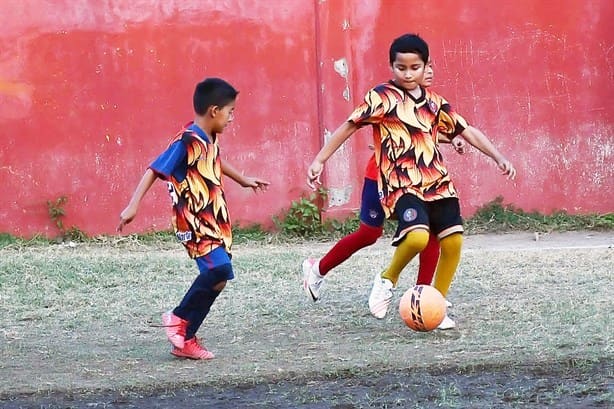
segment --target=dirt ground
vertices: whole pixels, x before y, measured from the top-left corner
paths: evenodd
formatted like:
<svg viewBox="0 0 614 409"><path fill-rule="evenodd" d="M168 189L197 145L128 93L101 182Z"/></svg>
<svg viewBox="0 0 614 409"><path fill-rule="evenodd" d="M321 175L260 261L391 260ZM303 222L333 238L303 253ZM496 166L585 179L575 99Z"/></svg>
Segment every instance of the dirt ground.
<svg viewBox="0 0 614 409"><path fill-rule="evenodd" d="M612 362L597 362L587 368L571 368L567 366L529 367L509 371L504 368L477 368L463 371L453 368L431 372L391 371L368 376L350 376L331 379L318 379L287 381L230 387L194 386L161 391L113 393L90 395L51 394L43 397L16 397L13 401L1 401L3 409L82 409L99 408L116 409L139 408L163 409L180 408L231 409L244 408L279 409L294 408L317 409L400 408L465 408L478 409L511 408L537 409L550 408L588 409L597 408L611 408L612 400L603 397L613 395Z"/></svg>
<svg viewBox="0 0 614 409"><path fill-rule="evenodd" d="M488 250L498 250L502 251L513 250L541 250L566 248L571 249L600 248L614 248L614 232L593 232L583 231L581 232L532 233L487 234L470 235L466 236L463 244L463 251Z"/></svg>
<svg viewBox="0 0 614 409"><path fill-rule="evenodd" d="M277 379L253 384L218 381L215 385L178 383L178 387L166 387L162 390L142 387L137 390L105 391L83 393L47 392L43 394L21 394L0 398L0 408L7 409L161 408L306 408L310 409L403 408L611 408L614 401L614 365L611 359L588 361L570 359L549 364L528 362L524 365L511 367L489 363L468 368L456 362L447 362L428 370L415 370L411 366L393 365L389 368L362 368L356 371L346 370L328 378L306 377L300 373L285 374ZM552 249L614 249L614 232L570 232L537 235L530 233L521 233L498 235L474 235L465 237L464 251L470 253L484 250L505 252L522 250L528 252ZM612 330L610 321L604 331Z"/></svg>
<svg viewBox="0 0 614 409"><path fill-rule="evenodd" d="M394 408L467 408L476 409L509 408L541 409L546 408L611 408L612 402L599 397L612 392L612 362L597 362L589 368L575 369L554 366L549 368L529 367L511 372L502 368L478 368L468 371L453 369L429 372L392 371L370 376L352 376L330 379L286 381L237 387L205 386L184 387L173 390L103 394L87 396L56 394L34 398L20 397L12 401L2 401L2 408L7 409L37 408L42 409L82 409L99 408L116 409L139 408L163 409L180 408L232 409L243 408L279 409L292 408L319 409ZM577 387L586 384L594 385L589 388ZM449 397L443 396L442 391L447 391ZM602 374L610 374L604 379Z"/></svg>

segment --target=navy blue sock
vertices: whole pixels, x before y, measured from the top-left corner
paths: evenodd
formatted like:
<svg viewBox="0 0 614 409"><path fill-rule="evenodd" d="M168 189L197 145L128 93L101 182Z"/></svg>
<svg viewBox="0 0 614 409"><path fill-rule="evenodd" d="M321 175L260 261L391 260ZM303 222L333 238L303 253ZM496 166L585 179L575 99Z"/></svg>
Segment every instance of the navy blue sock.
<svg viewBox="0 0 614 409"><path fill-rule="evenodd" d="M206 273L201 273L194 281L189 289L184 296L179 306L174 309L175 314L189 322L186 332L186 340L193 337L201 325L203 321L209 312L212 305L221 291L215 291L212 287L218 283L213 284L212 274Z"/></svg>
<svg viewBox="0 0 614 409"><path fill-rule="evenodd" d="M222 292L211 289L206 289L200 294L199 305L190 311L188 318L189 323L186 332L185 340L192 339L196 333L202 324L202 323L208 314L212 305L217 297Z"/></svg>

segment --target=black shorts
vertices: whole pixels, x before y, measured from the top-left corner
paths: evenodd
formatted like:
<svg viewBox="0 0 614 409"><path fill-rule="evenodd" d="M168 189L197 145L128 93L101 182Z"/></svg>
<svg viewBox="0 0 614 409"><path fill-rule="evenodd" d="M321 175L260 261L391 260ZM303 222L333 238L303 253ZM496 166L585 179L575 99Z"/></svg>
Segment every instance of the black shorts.
<svg viewBox="0 0 614 409"><path fill-rule="evenodd" d="M411 194L404 194L397 202L395 208L395 215L398 222L397 229L392 241L392 245L397 246L409 231L423 229L429 231L434 234L440 239L454 233L463 232L462 220L458 198L446 198L433 201L424 201Z"/></svg>

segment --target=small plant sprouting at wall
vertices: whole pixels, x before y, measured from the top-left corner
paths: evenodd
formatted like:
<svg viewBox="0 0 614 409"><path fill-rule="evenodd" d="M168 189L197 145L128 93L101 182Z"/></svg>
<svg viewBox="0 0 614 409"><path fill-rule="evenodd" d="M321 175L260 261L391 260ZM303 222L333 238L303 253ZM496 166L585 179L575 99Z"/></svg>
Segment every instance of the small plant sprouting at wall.
<svg viewBox="0 0 614 409"><path fill-rule="evenodd" d="M322 222L321 213L321 208L327 196L327 191L321 188L307 197L302 197L296 201L292 201L291 205L286 214L281 217L273 217L274 222L281 233L291 236L305 237L322 235L329 226Z"/></svg>
<svg viewBox="0 0 614 409"><path fill-rule="evenodd" d="M65 211L64 207L68 200L66 196L61 196L53 201L47 199L47 206L48 214L51 220L56 226L62 236L65 232L63 220L65 216Z"/></svg>
<svg viewBox="0 0 614 409"><path fill-rule="evenodd" d="M69 240L76 241L84 241L88 238L85 233L75 226L73 226L67 229L64 224L64 218L66 214L65 206L68 201L67 196L61 196L54 200L47 200L46 203L49 217L58 229L60 234L56 237L56 241L61 242Z"/></svg>

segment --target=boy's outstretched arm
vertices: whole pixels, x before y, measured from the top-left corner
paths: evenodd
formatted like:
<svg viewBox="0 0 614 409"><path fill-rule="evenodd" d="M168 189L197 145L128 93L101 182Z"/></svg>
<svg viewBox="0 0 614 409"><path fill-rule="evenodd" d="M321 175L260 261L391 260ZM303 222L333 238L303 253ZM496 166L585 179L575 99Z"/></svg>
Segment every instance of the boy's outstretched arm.
<svg viewBox="0 0 614 409"><path fill-rule="evenodd" d="M265 180L255 177L245 176L230 164L223 160L221 166L223 174L229 177L243 187L251 187L255 192L259 189L266 190L266 187L271 183Z"/></svg>
<svg viewBox="0 0 614 409"><path fill-rule="evenodd" d="M462 154L466 153L466 144L462 137L458 136L458 135L452 138L444 133L438 133L437 141L441 143L447 143L451 144L457 153Z"/></svg>
<svg viewBox="0 0 614 409"><path fill-rule="evenodd" d="M124 226L133 220L137 213L140 202L157 178L157 175L152 170L148 168L136 188L128 205L120 214L120 222L117 228L117 232L121 232Z"/></svg>
<svg viewBox="0 0 614 409"><path fill-rule="evenodd" d="M508 179L514 179L516 175L516 170L509 160L508 160L501 154L487 137L479 130L471 126L466 127L461 133L462 137L470 144L475 147L483 153L493 159L501 170L503 174L508 176Z"/></svg>
<svg viewBox="0 0 614 409"><path fill-rule="evenodd" d="M328 141L321 149L309 167L307 172L308 180L307 185L313 190L317 189L316 184L320 185L321 183L320 178L324 164L337 149L359 128L352 121L346 121L333 133Z"/></svg>

